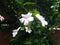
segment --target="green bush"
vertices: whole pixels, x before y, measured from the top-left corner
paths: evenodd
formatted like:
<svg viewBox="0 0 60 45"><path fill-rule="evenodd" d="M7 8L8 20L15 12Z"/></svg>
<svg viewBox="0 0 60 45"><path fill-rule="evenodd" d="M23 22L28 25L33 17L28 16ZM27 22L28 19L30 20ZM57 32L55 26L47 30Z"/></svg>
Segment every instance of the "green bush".
<svg viewBox="0 0 60 45"><path fill-rule="evenodd" d="M60 1L54 0L42 0L44 1L40 0L3 0L5 1L1 0L0 3L1 1L0 6L0 12L4 17L6 14L6 18L8 16L9 19L12 20L12 24L10 26L13 28L7 28L11 30L10 31L14 29L18 29L16 28L21 27L21 28L18 32L18 34L14 37L11 36L11 41L12 45L55 45L53 39L52 41L51 35L50 35L46 32L49 32L53 34L54 32L53 28L55 28L60 27L59 22L60 24L59 18L60 20L60 12L59 14L60 10ZM28 14L26 13L31 12L33 17L34 17L34 21L33 21L27 26L30 27L32 30L31 34L30 34L26 32L25 31L25 26L18 20L21 18L21 14ZM43 16L48 23L48 25L44 27L43 27L41 23L35 16L37 14L39 14ZM4 29L1 25L0 28L3 28ZM13 18L10 17L11 15L12 17ZM8 24L10 24L9 22ZM5 22L4 23L5 25Z"/></svg>

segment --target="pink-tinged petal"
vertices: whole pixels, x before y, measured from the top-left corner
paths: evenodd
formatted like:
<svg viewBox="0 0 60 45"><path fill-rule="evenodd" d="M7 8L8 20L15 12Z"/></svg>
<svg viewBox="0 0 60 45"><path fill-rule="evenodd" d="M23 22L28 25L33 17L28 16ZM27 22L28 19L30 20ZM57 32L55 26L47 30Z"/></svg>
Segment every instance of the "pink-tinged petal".
<svg viewBox="0 0 60 45"><path fill-rule="evenodd" d="M27 15L32 16L32 12L31 14L29 11Z"/></svg>
<svg viewBox="0 0 60 45"><path fill-rule="evenodd" d="M41 21L43 27L45 27L45 25L48 25L48 22L44 20Z"/></svg>
<svg viewBox="0 0 60 45"><path fill-rule="evenodd" d="M44 21L41 22L44 23L46 25L48 25L48 22L44 20Z"/></svg>
<svg viewBox="0 0 60 45"><path fill-rule="evenodd" d="M14 38L17 34L17 32L13 33L12 34Z"/></svg>
<svg viewBox="0 0 60 45"><path fill-rule="evenodd" d="M27 19L24 21L24 25L28 25L29 23L29 21Z"/></svg>
<svg viewBox="0 0 60 45"><path fill-rule="evenodd" d="M23 18L22 18L18 20L22 23L24 23L25 19Z"/></svg>
<svg viewBox="0 0 60 45"><path fill-rule="evenodd" d="M0 21L3 21L4 19L4 17L0 15Z"/></svg>
<svg viewBox="0 0 60 45"><path fill-rule="evenodd" d="M18 31L16 29L12 31L13 38L14 37L17 35Z"/></svg>
<svg viewBox="0 0 60 45"><path fill-rule="evenodd" d="M28 30L24 30L27 32L28 32Z"/></svg>
<svg viewBox="0 0 60 45"><path fill-rule="evenodd" d="M24 18L28 18L30 16L26 14L22 14L20 15Z"/></svg>
<svg viewBox="0 0 60 45"><path fill-rule="evenodd" d="M33 21L35 19L33 17L29 17L28 20L29 21Z"/></svg>
<svg viewBox="0 0 60 45"><path fill-rule="evenodd" d="M19 31L21 27L19 27L18 26L17 31Z"/></svg>
<svg viewBox="0 0 60 45"><path fill-rule="evenodd" d="M34 15L40 20L44 20L45 18L39 14Z"/></svg>
<svg viewBox="0 0 60 45"><path fill-rule="evenodd" d="M28 30L29 35L32 31L33 30Z"/></svg>
<svg viewBox="0 0 60 45"><path fill-rule="evenodd" d="M26 14L21 14L22 17L26 16L24 15Z"/></svg>

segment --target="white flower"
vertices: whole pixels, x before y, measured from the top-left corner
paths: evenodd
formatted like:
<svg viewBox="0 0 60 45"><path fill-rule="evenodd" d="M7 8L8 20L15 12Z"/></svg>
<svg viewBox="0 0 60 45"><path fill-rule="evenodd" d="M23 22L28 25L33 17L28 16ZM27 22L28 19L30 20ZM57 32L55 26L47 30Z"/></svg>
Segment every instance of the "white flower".
<svg viewBox="0 0 60 45"><path fill-rule="evenodd" d="M0 21L3 21L4 19L4 17L0 15Z"/></svg>
<svg viewBox="0 0 60 45"><path fill-rule="evenodd" d="M32 18L32 13L28 12L28 14L22 14L21 13L22 17L23 18L19 19L21 23L24 23L24 25L28 25L29 23L30 22L34 20L33 16Z"/></svg>
<svg viewBox="0 0 60 45"><path fill-rule="evenodd" d="M12 34L14 38L16 36L18 32L21 27L19 27L19 28L12 31Z"/></svg>
<svg viewBox="0 0 60 45"><path fill-rule="evenodd" d="M23 18L28 18L32 16L32 13L28 12L27 14L21 14Z"/></svg>
<svg viewBox="0 0 60 45"><path fill-rule="evenodd" d="M25 18L24 25L28 25L29 23L30 22L26 19Z"/></svg>
<svg viewBox="0 0 60 45"><path fill-rule="evenodd" d="M43 27L45 27L45 25L48 25L48 22L44 20L41 21Z"/></svg>
<svg viewBox="0 0 60 45"><path fill-rule="evenodd" d="M32 30L27 27L24 28L27 30L24 30L30 34L32 31Z"/></svg>
<svg viewBox="0 0 60 45"><path fill-rule="evenodd" d="M26 30L27 33L28 31L29 35L32 31L31 28L30 30Z"/></svg>
<svg viewBox="0 0 60 45"><path fill-rule="evenodd" d="M39 14L34 15L40 20L40 21L46 19L44 17Z"/></svg>
<svg viewBox="0 0 60 45"><path fill-rule="evenodd" d="M51 6L51 8L54 8L54 6Z"/></svg>
<svg viewBox="0 0 60 45"><path fill-rule="evenodd" d="M17 31L14 30L14 31L12 34L14 38L17 34Z"/></svg>
<svg viewBox="0 0 60 45"><path fill-rule="evenodd" d="M57 28L54 27L53 29L55 30Z"/></svg>
<svg viewBox="0 0 60 45"><path fill-rule="evenodd" d="M22 18L20 19L19 19L21 23L24 23L24 20L26 19Z"/></svg>
<svg viewBox="0 0 60 45"><path fill-rule="evenodd" d="M35 19L33 17L29 17L28 20L29 21L33 21Z"/></svg>
<svg viewBox="0 0 60 45"><path fill-rule="evenodd" d="M49 24L47 23L49 22L45 21L45 18L39 14L34 15L41 21L43 27L46 27L44 26Z"/></svg>

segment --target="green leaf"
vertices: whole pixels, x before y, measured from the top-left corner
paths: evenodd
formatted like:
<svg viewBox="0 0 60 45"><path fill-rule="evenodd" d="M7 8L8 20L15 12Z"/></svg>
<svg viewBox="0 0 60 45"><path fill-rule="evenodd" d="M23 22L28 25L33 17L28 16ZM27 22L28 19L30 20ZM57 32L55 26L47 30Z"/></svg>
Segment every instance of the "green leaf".
<svg viewBox="0 0 60 45"><path fill-rule="evenodd" d="M34 2L25 2L24 5L33 5L37 3Z"/></svg>
<svg viewBox="0 0 60 45"><path fill-rule="evenodd" d="M17 3L22 4L23 4L23 1L25 0L15 0Z"/></svg>
<svg viewBox="0 0 60 45"><path fill-rule="evenodd" d="M30 11L33 15L40 14L40 12L38 10L34 9Z"/></svg>

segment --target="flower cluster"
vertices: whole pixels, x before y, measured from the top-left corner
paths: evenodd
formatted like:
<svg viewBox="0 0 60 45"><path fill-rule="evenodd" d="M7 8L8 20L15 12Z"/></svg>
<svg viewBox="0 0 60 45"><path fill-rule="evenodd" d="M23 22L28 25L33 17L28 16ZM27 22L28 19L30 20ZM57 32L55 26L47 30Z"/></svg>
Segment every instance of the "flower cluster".
<svg viewBox="0 0 60 45"><path fill-rule="evenodd" d="M22 18L19 19L20 22L23 23L24 27L25 25L25 31L30 34L32 31L30 27L28 27L29 23L32 21L34 21L34 16L33 18L32 13L28 12L27 14L21 14ZM49 24L47 23L49 22L45 21L45 18L39 14L36 14L35 16L41 23L44 28L46 24L47 25ZM13 36L14 37L15 37L21 27L20 27L17 29L13 30L13 34L12 32Z"/></svg>
<svg viewBox="0 0 60 45"><path fill-rule="evenodd" d="M29 33L33 32L32 31L31 28L28 27L29 23L35 19L32 17L32 13L28 12L28 14L22 14L20 15L23 17L18 20L25 25L25 29L27 29L25 31ZM13 30L12 34L14 38L16 36L20 28L20 27L17 29Z"/></svg>
<svg viewBox="0 0 60 45"><path fill-rule="evenodd" d="M28 12L28 14L21 14L22 18L20 19L19 19L21 23L22 23L26 26L25 27L26 30L25 31L29 33L33 32L32 31L29 27L26 27L27 26L28 26L30 22L34 20L33 16L32 18L32 13Z"/></svg>

